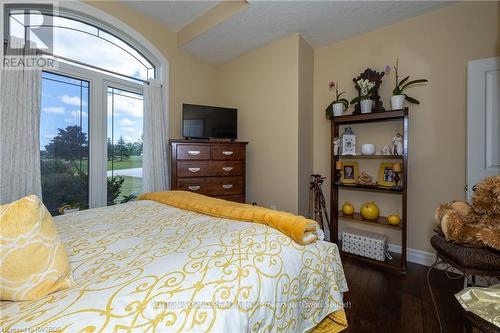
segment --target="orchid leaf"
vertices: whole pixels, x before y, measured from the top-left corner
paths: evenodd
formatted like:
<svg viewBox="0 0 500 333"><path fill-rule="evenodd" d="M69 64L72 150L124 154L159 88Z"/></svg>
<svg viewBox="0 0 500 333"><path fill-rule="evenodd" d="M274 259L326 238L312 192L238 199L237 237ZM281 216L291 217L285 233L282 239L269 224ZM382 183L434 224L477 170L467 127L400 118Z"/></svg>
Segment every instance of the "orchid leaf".
<svg viewBox="0 0 500 333"><path fill-rule="evenodd" d="M419 83L424 83L429 81L426 79L417 79L419 80L414 80L407 83L403 86L401 87L401 91L402 91L411 85Z"/></svg>
<svg viewBox="0 0 500 333"><path fill-rule="evenodd" d="M401 87L409 78L409 76L406 77L399 82L398 87Z"/></svg>
<svg viewBox="0 0 500 333"><path fill-rule="evenodd" d="M420 102L414 98L411 97L405 94L405 99L409 102L415 104L420 104Z"/></svg>
<svg viewBox="0 0 500 333"><path fill-rule="evenodd" d="M325 109L325 113L327 117L332 117L333 115L333 106L334 102L333 102Z"/></svg>
<svg viewBox="0 0 500 333"><path fill-rule="evenodd" d="M338 98L345 93L345 91L340 93L337 95L337 99Z"/></svg>
<svg viewBox="0 0 500 333"><path fill-rule="evenodd" d="M363 98L360 96L353 98L350 103L351 105L354 104L358 103Z"/></svg>
<svg viewBox="0 0 500 333"><path fill-rule="evenodd" d="M401 89L400 91L399 87L397 87L393 89L393 95L401 95Z"/></svg>
<svg viewBox="0 0 500 333"><path fill-rule="evenodd" d="M337 102L338 103L342 103L347 110L349 103L349 101L347 99L343 98L342 99L338 99Z"/></svg>

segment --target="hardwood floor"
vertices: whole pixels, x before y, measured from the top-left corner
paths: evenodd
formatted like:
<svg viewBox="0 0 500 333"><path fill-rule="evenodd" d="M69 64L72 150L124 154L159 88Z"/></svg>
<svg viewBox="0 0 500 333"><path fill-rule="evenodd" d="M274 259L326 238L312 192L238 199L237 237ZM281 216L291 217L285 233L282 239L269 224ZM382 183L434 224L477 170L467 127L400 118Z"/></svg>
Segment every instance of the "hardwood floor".
<svg viewBox="0 0 500 333"><path fill-rule="evenodd" d="M346 311L350 327L344 332L349 333L378 332L383 333L393 332L424 333L439 332L439 327L433 312L433 306L427 284L426 276L428 267L412 263L408 263L408 274L403 276L370 266L348 258L342 258L349 289L343 300L347 302ZM445 277L444 273L434 270L431 276L431 281L443 324L444 332L456 333L463 332L464 320L460 307L453 294L463 289L463 280L450 280Z"/></svg>

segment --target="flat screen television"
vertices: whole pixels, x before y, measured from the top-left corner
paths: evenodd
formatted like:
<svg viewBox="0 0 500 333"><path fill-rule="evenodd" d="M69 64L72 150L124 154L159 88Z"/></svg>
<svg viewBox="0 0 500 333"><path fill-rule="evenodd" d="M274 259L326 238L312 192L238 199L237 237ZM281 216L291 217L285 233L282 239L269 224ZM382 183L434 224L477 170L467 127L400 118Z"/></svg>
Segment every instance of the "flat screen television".
<svg viewBox="0 0 500 333"><path fill-rule="evenodd" d="M207 139L211 138L226 139L237 139L237 109L211 106L188 104L183 104L183 117L182 121L183 127L183 136L187 138L200 138Z"/></svg>

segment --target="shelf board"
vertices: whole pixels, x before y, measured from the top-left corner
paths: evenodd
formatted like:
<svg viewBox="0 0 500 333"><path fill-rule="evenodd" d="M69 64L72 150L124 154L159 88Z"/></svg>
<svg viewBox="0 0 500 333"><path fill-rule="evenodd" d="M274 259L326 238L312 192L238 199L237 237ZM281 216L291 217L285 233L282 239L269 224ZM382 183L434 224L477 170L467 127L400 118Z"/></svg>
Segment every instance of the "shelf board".
<svg viewBox="0 0 500 333"><path fill-rule="evenodd" d="M336 155L335 158L336 160L349 159L377 159L384 160L395 159L402 160L404 156L402 155Z"/></svg>
<svg viewBox="0 0 500 333"><path fill-rule="evenodd" d="M340 189L353 190L357 191L374 192L385 193L398 194L402 194L404 190L400 189L385 188L366 186L360 185L356 185L336 184L335 183L332 185Z"/></svg>
<svg viewBox="0 0 500 333"><path fill-rule="evenodd" d="M361 223L374 226L378 226L387 228L395 230L402 230L401 224L402 226L403 221L401 221L399 225L392 225L388 223L387 218L388 217L383 216L379 216L377 220L368 220L363 218L359 213L355 213L352 215L344 215L341 211L339 214L339 218L345 219L345 220L357 223Z"/></svg>
<svg viewBox="0 0 500 333"><path fill-rule="evenodd" d="M394 120L403 119L408 113L408 108L397 110L389 110L385 111L373 112L365 114L354 114L342 116L332 117L329 118L336 124L341 125L348 124L363 123Z"/></svg>

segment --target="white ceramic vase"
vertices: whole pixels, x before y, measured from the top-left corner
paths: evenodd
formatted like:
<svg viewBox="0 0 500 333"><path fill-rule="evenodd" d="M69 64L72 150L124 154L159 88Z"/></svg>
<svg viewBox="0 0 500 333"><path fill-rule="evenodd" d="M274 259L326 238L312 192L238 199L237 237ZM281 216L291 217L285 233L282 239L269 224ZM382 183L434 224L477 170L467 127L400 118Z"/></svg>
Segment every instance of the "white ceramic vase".
<svg viewBox="0 0 500 333"><path fill-rule="evenodd" d="M404 109L402 108L404 108L405 96L406 95L392 95L391 98L391 106L392 110Z"/></svg>
<svg viewBox="0 0 500 333"><path fill-rule="evenodd" d="M368 99L364 99L360 101L361 113L363 113L363 114L372 112L372 110L373 100Z"/></svg>
<svg viewBox="0 0 500 333"><path fill-rule="evenodd" d="M333 106L333 112L334 116L342 116L343 112L345 109L345 107L343 103L334 103Z"/></svg>
<svg viewBox="0 0 500 333"><path fill-rule="evenodd" d="M361 151L362 155L374 155L376 151L376 148L374 144L362 144L361 147Z"/></svg>

